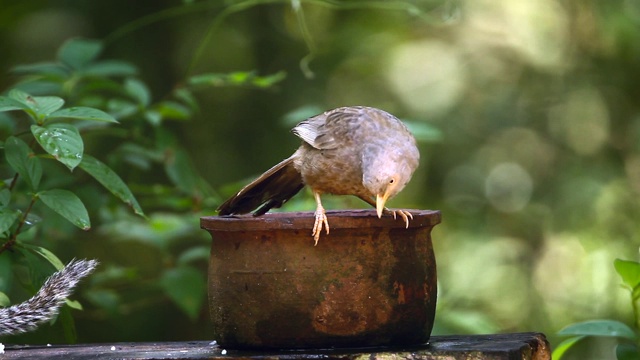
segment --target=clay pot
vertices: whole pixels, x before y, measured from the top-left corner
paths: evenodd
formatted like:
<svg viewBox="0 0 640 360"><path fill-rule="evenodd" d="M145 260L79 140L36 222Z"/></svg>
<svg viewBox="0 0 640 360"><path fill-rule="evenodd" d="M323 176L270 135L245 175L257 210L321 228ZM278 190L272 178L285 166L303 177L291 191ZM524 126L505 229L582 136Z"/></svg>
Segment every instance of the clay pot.
<svg viewBox="0 0 640 360"><path fill-rule="evenodd" d="M258 217L248 216L201 217L201 227L212 235L212 243L209 270L209 304L215 339L224 348L249 349L284 349L418 345L428 341L434 321L437 292L436 264L430 235L432 228L441 221L440 211L410 210L414 217L407 230L403 221L389 216L379 219L373 210L327 211L331 234L323 233L316 247L310 234L315 217L312 212L266 214Z"/></svg>

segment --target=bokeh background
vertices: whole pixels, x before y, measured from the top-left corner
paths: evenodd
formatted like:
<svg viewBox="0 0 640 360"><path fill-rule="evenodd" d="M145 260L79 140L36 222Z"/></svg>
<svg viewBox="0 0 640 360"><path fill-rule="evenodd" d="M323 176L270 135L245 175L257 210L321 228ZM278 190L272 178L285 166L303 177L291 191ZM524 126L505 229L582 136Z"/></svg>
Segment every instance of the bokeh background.
<svg viewBox="0 0 640 360"><path fill-rule="evenodd" d="M111 276L119 281L102 283L99 292L88 285L78 296L86 310L73 312L80 342L210 339L204 291L196 315L189 316L161 289L160 272L175 262L170 253L191 243L206 249L206 234L197 228L199 215L213 215L217 204L253 177L292 153L300 141L288 131L294 123L323 110L346 105L365 105L383 108L409 123L419 139L422 159L414 179L390 206L442 210L443 222L434 231L440 290L435 334L543 331L555 346L560 340L556 331L571 323L594 318L609 318L634 323L628 296L613 268L614 258L638 260L640 221L640 3L634 1L537 0L291 1L47 1L35 0L26 2L0 1L0 87L8 90L19 78L10 71L15 65L50 61L64 41L76 37L107 40L102 58L128 61L139 68L138 78L147 84L154 99L161 99L191 75L251 71L258 75L287 74L283 80L265 90L249 86L213 86L197 92L199 110L190 120L166 124L185 149L190 162L210 187L199 206L170 211L152 197L172 192L171 185L158 194L141 193L136 185L156 176L130 177L126 169L116 169L139 197L149 219L130 220L127 215L93 211L96 226L88 233L45 231L46 242L64 261L81 256L98 257L104 264L97 278ZM56 327L13 339L17 342L51 342ZM108 140L97 138L89 145L95 157L107 158L112 150ZM313 209L311 196L303 192L282 210ZM334 206L363 207L361 201L335 199ZM206 277L206 259L194 266Z"/></svg>

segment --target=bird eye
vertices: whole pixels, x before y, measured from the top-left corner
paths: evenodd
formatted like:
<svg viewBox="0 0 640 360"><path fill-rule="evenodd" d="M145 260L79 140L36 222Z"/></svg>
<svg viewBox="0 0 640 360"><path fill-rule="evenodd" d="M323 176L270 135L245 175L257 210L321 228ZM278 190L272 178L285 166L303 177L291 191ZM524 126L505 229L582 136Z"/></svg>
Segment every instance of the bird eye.
<svg viewBox="0 0 640 360"><path fill-rule="evenodd" d="M395 181L396 180L392 178L391 180L390 178L389 184L393 184Z"/></svg>

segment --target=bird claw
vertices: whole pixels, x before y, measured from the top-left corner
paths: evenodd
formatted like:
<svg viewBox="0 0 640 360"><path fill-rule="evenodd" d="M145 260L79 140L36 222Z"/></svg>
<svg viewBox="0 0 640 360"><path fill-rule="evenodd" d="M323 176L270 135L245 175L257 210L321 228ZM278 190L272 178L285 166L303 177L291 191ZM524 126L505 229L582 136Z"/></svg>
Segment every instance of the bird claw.
<svg viewBox="0 0 640 360"><path fill-rule="evenodd" d="M413 215L408 211L400 209L393 209L395 210L385 209L393 215L395 221L397 219L397 215L399 215L405 223L405 228L408 228L410 219L413 220Z"/></svg>
<svg viewBox="0 0 640 360"><path fill-rule="evenodd" d="M312 231L312 235L315 241L314 246L317 246L323 226L324 226L326 230L326 234L329 234L329 226L326 214L323 208L321 211L320 209L315 212L315 220L314 225Z"/></svg>

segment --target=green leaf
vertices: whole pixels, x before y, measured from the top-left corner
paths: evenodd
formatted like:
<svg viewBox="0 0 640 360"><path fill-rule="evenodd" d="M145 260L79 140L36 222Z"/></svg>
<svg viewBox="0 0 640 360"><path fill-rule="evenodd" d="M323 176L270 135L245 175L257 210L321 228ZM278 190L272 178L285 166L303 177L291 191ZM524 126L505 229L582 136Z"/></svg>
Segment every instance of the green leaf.
<svg viewBox="0 0 640 360"><path fill-rule="evenodd" d="M35 125L31 125L31 130L37 141L45 151L72 170L82 161L84 146L82 139L76 127L72 125L63 123L57 123L55 124L48 124L43 126Z"/></svg>
<svg viewBox="0 0 640 360"><path fill-rule="evenodd" d="M128 205L132 207L135 213L144 217L144 213L136 199L128 187L116 173L106 165L98 160L89 155L84 155L83 159L79 166L82 169L93 177L113 194Z"/></svg>
<svg viewBox="0 0 640 360"><path fill-rule="evenodd" d="M151 100L151 96L149 91L145 84L137 79L130 78L125 81L124 87L127 93L141 105L145 107L149 105Z"/></svg>
<svg viewBox="0 0 640 360"><path fill-rule="evenodd" d="M636 340L636 333L628 326L622 322L611 320L593 320L572 324L564 328L558 332L558 335L598 336L626 338L632 340Z"/></svg>
<svg viewBox="0 0 640 360"><path fill-rule="evenodd" d="M82 70L82 74L86 76L106 77L113 76L131 76L136 75L138 71L136 67L131 64L127 62L115 60L106 60L90 64Z"/></svg>
<svg viewBox="0 0 640 360"><path fill-rule="evenodd" d="M22 109L27 111L38 123L42 123L49 114L61 108L64 104L64 100L61 98L53 96L44 96L36 97L22 91L14 89L9 92L9 98L23 104Z"/></svg>
<svg viewBox="0 0 640 360"><path fill-rule="evenodd" d="M7 208L2 208L0 211L0 234L8 231L18 218L20 214L20 211Z"/></svg>
<svg viewBox="0 0 640 360"><path fill-rule="evenodd" d="M80 69L98 57L104 47L101 42L96 40L82 39L72 39L65 42L58 51L57 59L74 69Z"/></svg>
<svg viewBox="0 0 640 360"><path fill-rule="evenodd" d="M188 86L199 87L212 86L216 87L223 86L251 86L261 88L267 88L272 86L286 78L286 72L282 72L282 71L271 75L263 76L257 76L252 72L234 72L225 74L215 73L209 73L192 76L187 80Z"/></svg>
<svg viewBox="0 0 640 360"><path fill-rule="evenodd" d="M84 230L90 230L90 222L87 210L82 202L75 194L70 191L58 189L40 191L37 195L42 201L46 205L51 209L62 216L76 226Z"/></svg>
<svg viewBox="0 0 640 360"><path fill-rule="evenodd" d="M10 98L17 101L22 104L23 104L23 108L31 108L31 107L34 103L31 95L27 93L17 89L11 89L8 94L9 98Z"/></svg>
<svg viewBox="0 0 640 360"><path fill-rule="evenodd" d="M0 112L18 110L24 110L26 106L26 105L14 99L10 98L11 97L0 96Z"/></svg>
<svg viewBox="0 0 640 360"><path fill-rule="evenodd" d="M190 110L185 106L176 102L170 101L161 101L158 105L154 106L154 110L158 112L163 119L171 119L184 120L188 119L191 115Z"/></svg>
<svg viewBox="0 0 640 360"><path fill-rule="evenodd" d="M11 305L10 299L9 298L4 292L0 292L0 307L7 307Z"/></svg>
<svg viewBox="0 0 640 360"><path fill-rule="evenodd" d="M52 265L53 265L56 270L61 270L64 266L64 264L57 256L47 249L39 246L29 244L24 242L20 244L20 246L30 251L35 253L46 260ZM44 270L39 267L38 270ZM35 268L34 266L30 266L31 268Z"/></svg>
<svg viewBox="0 0 640 360"><path fill-rule="evenodd" d="M640 263L634 261L630 261L618 259L614 260L614 266L618 274L621 276L623 283L631 289L636 288L640 283Z"/></svg>
<svg viewBox="0 0 640 360"><path fill-rule="evenodd" d="M576 336L565 340L556 346L554 350L553 351L551 359L560 360L565 353L578 342L584 338L584 336Z"/></svg>
<svg viewBox="0 0 640 360"><path fill-rule="evenodd" d="M271 75L265 76L261 76L263 77L257 76L253 77L252 81L253 85L257 86L259 88L267 88L273 86L279 82L284 80L286 77L286 72L282 71Z"/></svg>
<svg viewBox="0 0 640 360"><path fill-rule="evenodd" d="M197 319L206 295L206 290L205 286L206 282L204 277L197 269L187 266L166 270L160 279L160 283L165 292L176 304L183 311L193 320Z"/></svg>
<svg viewBox="0 0 640 360"><path fill-rule="evenodd" d="M47 119L62 118L69 118L73 119L86 120L119 123L114 117L107 113L103 111L94 108L88 107L73 107L59 110L49 115Z"/></svg>
<svg viewBox="0 0 640 360"><path fill-rule="evenodd" d="M27 183L32 191L36 191L40 182L42 174L42 167L39 158L35 156L35 155L29 146L21 139L11 136L5 141L5 156L8 163Z"/></svg>
<svg viewBox="0 0 640 360"><path fill-rule="evenodd" d="M439 142L443 140L443 135L441 130L430 124L424 122L410 121L405 120L404 122L409 130L413 134L417 141L427 143Z"/></svg>
<svg viewBox="0 0 640 360"><path fill-rule="evenodd" d="M83 308L80 302L76 300L72 300L66 299L65 302L66 305L73 309L78 310L83 310Z"/></svg>
<svg viewBox="0 0 640 360"><path fill-rule="evenodd" d="M59 109L64 105L64 101L62 98L51 96L41 96L37 97L33 97L36 105L32 108L38 115L38 117L43 119Z"/></svg>

